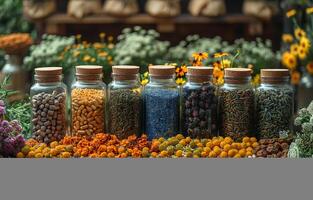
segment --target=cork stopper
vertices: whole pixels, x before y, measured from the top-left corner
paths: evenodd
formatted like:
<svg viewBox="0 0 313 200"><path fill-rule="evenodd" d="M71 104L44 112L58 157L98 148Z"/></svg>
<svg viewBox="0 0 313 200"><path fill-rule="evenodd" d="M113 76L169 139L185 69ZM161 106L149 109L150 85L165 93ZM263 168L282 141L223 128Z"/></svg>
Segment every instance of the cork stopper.
<svg viewBox="0 0 313 200"><path fill-rule="evenodd" d="M35 69L35 80L40 83L48 83L57 82L61 81L62 77L62 68L60 67L40 67Z"/></svg>
<svg viewBox="0 0 313 200"><path fill-rule="evenodd" d="M289 80L290 74L289 70L287 69L262 69L261 72L261 82L264 83L281 83L287 81L285 80Z"/></svg>
<svg viewBox="0 0 313 200"><path fill-rule="evenodd" d="M189 80L193 82L207 82L212 78L213 72L213 67L208 67L202 66L204 67L196 66L198 67L190 66L188 67L187 68L187 75Z"/></svg>
<svg viewBox="0 0 313 200"><path fill-rule="evenodd" d="M251 77L252 70L247 68L226 68L225 71L225 83L238 84L240 84L248 82Z"/></svg>
<svg viewBox="0 0 313 200"><path fill-rule="evenodd" d="M80 66L76 66L76 76L78 80L88 81L92 81L101 79L102 77L102 66L92 65L84 65Z"/></svg>
<svg viewBox="0 0 313 200"><path fill-rule="evenodd" d="M119 66L112 66L112 76L113 76L115 80L133 80L137 79L137 76L139 72L140 67L139 66L121 65Z"/></svg>
<svg viewBox="0 0 313 200"><path fill-rule="evenodd" d="M157 66L151 66L149 67L149 71L150 75L161 79L167 79L175 75L175 67L173 66L165 66L159 65Z"/></svg>

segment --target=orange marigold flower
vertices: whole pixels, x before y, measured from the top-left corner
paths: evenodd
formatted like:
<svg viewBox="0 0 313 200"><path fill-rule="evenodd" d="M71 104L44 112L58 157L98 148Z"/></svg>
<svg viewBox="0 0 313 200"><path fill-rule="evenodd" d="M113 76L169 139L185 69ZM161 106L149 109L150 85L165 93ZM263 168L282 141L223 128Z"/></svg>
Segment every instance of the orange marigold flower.
<svg viewBox="0 0 313 200"><path fill-rule="evenodd" d="M299 84L301 76L301 74L299 72L295 71L293 72L292 72L291 76L291 80L292 84L296 85Z"/></svg>
<svg viewBox="0 0 313 200"><path fill-rule="evenodd" d="M296 15L297 13L298 12L294 9L290 10L286 13L287 18L290 18Z"/></svg>
<svg viewBox="0 0 313 200"><path fill-rule="evenodd" d="M309 73L313 75L313 62L311 62L307 64L306 68Z"/></svg>

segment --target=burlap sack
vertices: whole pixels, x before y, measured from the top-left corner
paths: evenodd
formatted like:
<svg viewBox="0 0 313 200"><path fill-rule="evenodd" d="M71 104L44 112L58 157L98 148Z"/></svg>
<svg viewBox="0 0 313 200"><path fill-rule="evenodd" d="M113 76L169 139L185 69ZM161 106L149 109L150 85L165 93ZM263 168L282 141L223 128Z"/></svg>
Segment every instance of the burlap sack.
<svg viewBox="0 0 313 200"><path fill-rule="evenodd" d="M99 13L101 10L101 0L70 0L68 6L67 14L68 12L68 14L77 18L82 18L88 15L93 14Z"/></svg>
<svg viewBox="0 0 313 200"><path fill-rule="evenodd" d="M32 19L39 19L44 18L50 15L56 11L56 2L53 0L34 1L30 0L24 0L23 3L23 11L25 15Z"/></svg>
<svg viewBox="0 0 313 200"><path fill-rule="evenodd" d="M139 12L139 6L137 0L107 0L104 5L103 9L105 13L110 15L124 17L129 16L135 14Z"/></svg>
<svg viewBox="0 0 313 200"><path fill-rule="evenodd" d="M244 3L243 11L245 15L250 15L263 19L268 20L272 18L272 17L275 13L276 12L274 7L269 4L268 3L267 1L263 0L246 0Z"/></svg>
<svg viewBox="0 0 313 200"><path fill-rule="evenodd" d="M191 2L189 4L189 12L194 16L203 16L214 17L224 15L226 12L226 8L224 0L191 0Z"/></svg>
<svg viewBox="0 0 313 200"><path fill-rule="evenodd" d="M178 16L181 12L180 0L148 0L147 4L146 5L146 12L152 16L157 17L171 17Z"/></svg>

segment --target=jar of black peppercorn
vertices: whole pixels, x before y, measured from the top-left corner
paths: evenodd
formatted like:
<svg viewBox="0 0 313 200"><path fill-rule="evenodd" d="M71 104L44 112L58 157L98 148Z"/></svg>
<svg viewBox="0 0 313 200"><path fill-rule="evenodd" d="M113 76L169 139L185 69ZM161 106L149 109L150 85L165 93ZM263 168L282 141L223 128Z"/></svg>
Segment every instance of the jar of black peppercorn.
<svg viewBox="0 0 313 200"><path fill-rule="evenodd" d="M254 129L254 91L253 87L251 83L251 70L246 68L226 68L225 71L225 81L224 85L220 88L219 93L220 99L220 134L225 136L229 136L236 141L240 141L243 137L248 136L252 136Z"/></svg>
<svg viewBox="0 0 313 200"><path fill-rule="evenodd" d="M280 132L290 132L291 128L291 122L293 114L294 100L294 93L293 89L290 84L290 75L288 69L261 69L261 84L256 90L256 105L257 133L261 139L265 139L280 138Z"/></svg>
<svg viewBox="0 0 313 200"><path fill-rule="evenodd" d="M181 105L182 109L182 121L181 119L182 132L186 134L192 138L207 138L212 137L217 134L217 115L218 99L216 93L217 92L216 88L212 83L212 79L213 67L187 67L187 76L188 80L186 84L183 86L181 99L182 99Z"/></svg>
<svg viewBox="0 0 313 200"><path fill-rule="evenodd" d="M113 81L109 84L108 89L108 99L107 103L108 107L108 121L109 133L117 135L119 139L124 139L132 135L140 135L141 133L142 98L141 95L142 89L141 85L139 81L139 66L112 66L112 75Z"/></svg>
<svg viewBox="0 0 313 200"><path fill-rule="evenodd" d="M66 85L62 83L62 67L46 67L42 68L35 68L35 79L36 83L32 86L30 91L32 110L32 126L33 138L40 142L49 143L53 141L59 141L66 135L67 131L67 121L66 98Z"/></svg>

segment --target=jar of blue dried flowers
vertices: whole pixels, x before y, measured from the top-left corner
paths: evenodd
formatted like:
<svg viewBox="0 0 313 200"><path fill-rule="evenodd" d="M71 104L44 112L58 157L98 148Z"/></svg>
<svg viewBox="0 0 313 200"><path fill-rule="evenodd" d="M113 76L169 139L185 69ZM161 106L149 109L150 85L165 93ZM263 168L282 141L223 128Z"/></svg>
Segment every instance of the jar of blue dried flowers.
<svg viewBox="0 0 313 200"><path fill-rule="evenodd" d="M290 132L291 128L291 122L293 114L294 100L294 91L290 83L290 75L288 69L262 69L261 72L261 84L256 90L256 106L257 132L261 139L266 139L279 138L279 132Z"/></svg>
<svg viewBox="0 0 313 200"><path fill-rule="evenodd" d="M145 131L148 136L150 140L161 137L168 138L178 133L179 125L179 88L175 82L175 67L171 66L150 66L149 69L150 77L150 81L145 87L144 93L145 121Z"/></svg>
<svg viewBox="0 0 313 200"><path fill-rule="evenodd" d="M216 87L212 83L213 67L187 67L187 76L188 80L186 84L183 86L181 99L182 99L181 105L182 109L182 119L181 124L183 133L185 133L192 138L208 138L216 135L217 131L217 107L218 101L216 93L217 92Z"/></svg>
<svg viewBox="0 0 313 200"><path fill-rule="evenodd" d="M141 93L142 89L139 80L139 66L112 66L112 75L113 81L109 84L108 89L108 121L109 133L117 135L119 139L124 139L134 134L139 135L141 134L141 126L142 104L142 100Z"/></svg>
<svg viewBox="0 0 313 200"><path fill-rule="evenodd" d="M225 136L229 136L236 141L242 140L246 136L252 136L254 129L254 91L253 87L251 83L251 70L246 68L226 68L225 71L225 84L221 87L219 91L220 101L220 134Z"/></svg>

